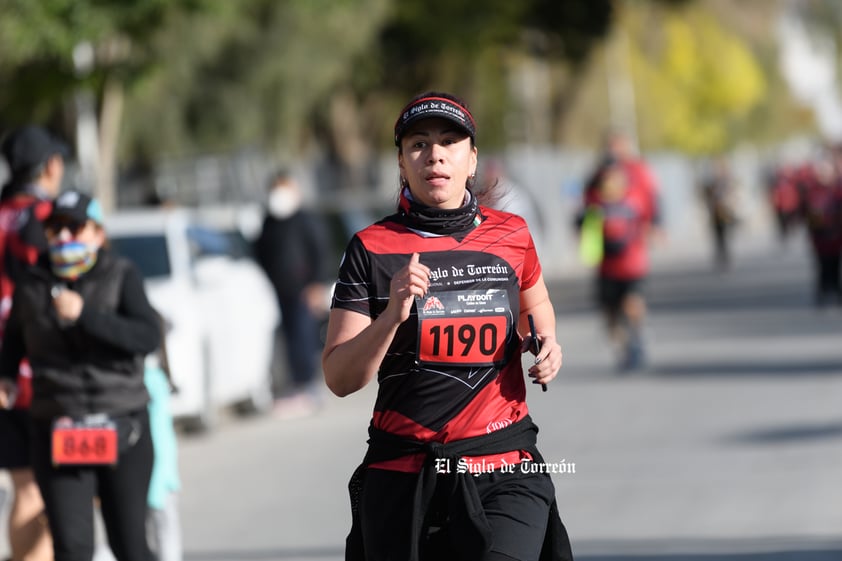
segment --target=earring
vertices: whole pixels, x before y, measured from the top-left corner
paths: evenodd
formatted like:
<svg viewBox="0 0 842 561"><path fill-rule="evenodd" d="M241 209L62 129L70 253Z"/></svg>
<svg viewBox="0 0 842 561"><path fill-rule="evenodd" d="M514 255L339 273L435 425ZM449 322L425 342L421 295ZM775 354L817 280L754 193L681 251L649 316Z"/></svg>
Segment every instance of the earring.
<svg viewBox="0 0 842 561"><path fill-rule="evenodd" d="M406 188L410 187L409 186L408 182L405 177L401 176L399 181L401 189Z"/></svg>

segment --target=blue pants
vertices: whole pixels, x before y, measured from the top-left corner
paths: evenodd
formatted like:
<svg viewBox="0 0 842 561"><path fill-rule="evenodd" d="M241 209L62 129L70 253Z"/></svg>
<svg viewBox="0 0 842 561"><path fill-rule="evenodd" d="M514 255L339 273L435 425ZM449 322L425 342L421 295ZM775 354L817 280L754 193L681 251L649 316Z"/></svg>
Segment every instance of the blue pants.
<svg viewBox="0 0 842 561"><path fill-rule="evenodd" d="M281 328L285 343L290 377L294 385L299 387L308 385L314 381L318 366L318 356L321 346L318 322L300 295L289 297L279 297L282 318Z"/></svg>

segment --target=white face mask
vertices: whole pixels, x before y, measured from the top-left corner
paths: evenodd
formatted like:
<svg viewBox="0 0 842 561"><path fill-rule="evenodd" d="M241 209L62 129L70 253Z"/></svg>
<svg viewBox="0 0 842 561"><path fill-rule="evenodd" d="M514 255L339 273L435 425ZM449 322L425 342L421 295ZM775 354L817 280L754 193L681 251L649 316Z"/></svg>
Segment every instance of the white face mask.
<svg viewBox="0 0 842 561"><path fill-rule="evenodd" d="M295 213L301 206L301 195L296 189L290 188L276 188L269 193L268 204L269 213L274 217L280 219L287 218Z"/></svg>

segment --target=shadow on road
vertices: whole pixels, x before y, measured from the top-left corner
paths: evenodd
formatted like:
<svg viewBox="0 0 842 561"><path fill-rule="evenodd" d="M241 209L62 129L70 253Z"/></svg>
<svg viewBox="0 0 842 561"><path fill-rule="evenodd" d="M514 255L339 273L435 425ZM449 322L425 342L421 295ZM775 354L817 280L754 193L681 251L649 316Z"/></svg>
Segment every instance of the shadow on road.
<svg viewBox="0 0 842 561"><path fill-rule="evenodd" d="M694 363L659 363L651 368L652 375L670 377L690 376L697 377L718 377L722 376L732 378L738 376L785 377L806 375L817 376L842 376L842 358L838 360L795 360L791 361L771 360L755 360L751 362L733 361L710 361Z"/></svg>
<svg viewBox="0 0 842 561"><path fill-rule="evenodd" d="M771 445L810 440L837 439L842 439L842 421L836 422L808 423L748 431L731 436L726 439L728 443L741 445L750 444Z"/></svg>
<svg viewBox="0 0 842 561"><path fill-rule="evenodd" d="M726 550L713 553L661 553L575 554L576 561L753 561L839 561L842 557L842 546L829 546L825 548L785 548L778 550L758 552L734 551ZM335 548L315 548L309 549L236 550L205 552L186 552L185 561L338 561L344 558L344 550Z"/></svg>
<svg viewBox="0 0 842 561"><path fill-rule="evenodd" d="M710 554L662 554L626 555L597 555L593 556L585 555L576 556L576 561L707 561L839 561L842 557L842 549L835 550L793 551L787 551L760 553L732 553Z"/></svg>
<svg viewBox="0 0 842 561"><path fill-rule="evenodd" d="M594 542L584 544L579 553L574 549L574 555L577 561L786 561L839 561L842 557L842 544L837 540L817 538L813 539L797 538L756 538L752 539L731 539L658 541Z"/></svg>
<svg viewBox="0 0 842 561"><path fill-rule="evenodd" d="M184 555L185 561L307 561L332 561L344 559L344 547L318 547L316 548L263 549L224 550L204 551L187 551Z"/></svg>

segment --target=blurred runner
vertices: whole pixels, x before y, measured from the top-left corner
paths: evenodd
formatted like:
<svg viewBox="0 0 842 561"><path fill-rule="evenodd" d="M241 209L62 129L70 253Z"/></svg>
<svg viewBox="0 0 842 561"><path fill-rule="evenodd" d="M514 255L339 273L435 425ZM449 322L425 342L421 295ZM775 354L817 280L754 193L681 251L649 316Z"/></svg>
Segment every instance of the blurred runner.
<svg viewBox="0 0 842 561"><path fill-rule="evenodd" d="M646 365L646 352L643 332L646 314L646 304L643 291L643 283L649 271L648 243L651 235L658 232L657 227L660 221L655 179L647 164L635 155L630 139L623 131L613 130L607 134L604 155L585 187L583 202L583 213L589 209L598 209L602 220L603 249L596 279L598 302L602 310L610 337L619 350L619 367L623 372L639 369Z"/></svg>
<svg viewBox="0 0 842 561"><path fill-rule="evenodd" d="M727 162L724 158L717 158L710 164L710 168L703 179L700 186L700 194L704 203L708 218L709 225L714 245L714 264L721 270L728 269L731 265L732 257L731 253L730 240L732 233L738 222L736 210L736 195L734 181Z"/></svg>
<svg viewBox="0 0 842 561"><path fill-rule="evenodd" d="M813 162L812 173L803 180L803 201L802 206L815 266L814 302L818 308L831 304L842 305L842 287L840 283L840 257L842 253L842 177L834 162L828 155Z"/></svg>
<svg viewBox="0 0 842 561"><path fill-rule="evenodd" d="M64 159L70 154L67 146L40 126L28 125L10 132L2 141L2 152L10 170L10 177L0 195L0 340L3 335L11 307L13 291L24 270L35 263L39 255L48 248L42 222L51 211L51 201L59 193L64 173ZM9 517L9 538L13 560L35 561L52 559L52 545L41 495L31 468L28 432L28 409L31 396L31 371L28 361L22 360L19 367L14 399L10 409L0 408L0 468L9 469L13 486L14 496Z"/></svg>
<svg viewBox="0 0 842 561"><path fill-rule="evenodd" d="M785 242L800 218L800 210L801 199L797 185L796 172L793 166L784 165L771 171L767 177L770 202L774 213L780 242Z"/></svg>

